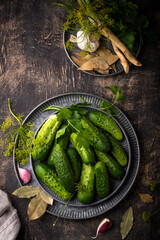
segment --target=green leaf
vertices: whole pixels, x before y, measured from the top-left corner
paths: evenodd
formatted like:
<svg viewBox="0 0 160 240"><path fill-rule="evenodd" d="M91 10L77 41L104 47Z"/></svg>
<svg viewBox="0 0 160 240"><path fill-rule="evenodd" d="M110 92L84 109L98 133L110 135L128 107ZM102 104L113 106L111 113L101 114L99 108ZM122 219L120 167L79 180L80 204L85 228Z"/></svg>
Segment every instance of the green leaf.
<svg viewBox="0 0 160 240"><path fill-rule="evenodd" d="M116 88L113 84L112 87L106 86L105 87L106 89L110 91L114 94L116 94L117 89Z"/></svg>
<svg viewBox="0 0 160 240"><path fill-rule="evenodd" d="M123 239L127 236L131 229L133 225L133 210L131 206L124 214L122 218L121 225L120 223L120 228L122 239Z"/></svg>
<svg viewBox="0 0 160 240"><path fill-rule="evenodd" d="M115 116L116 116L117 112L118 111L114 108L113 104L110 103L106 101L102 101L100 104L100 108L103 110L106 110L110 115Z"/></svg>
<svg viewBox="0 0 160 240"><path fill-rule="evenodd" d="M56 134L55 139L57 142L57 139L64 135L66 131L66 130L68 127L68 125L66 125L66 126L58 130Z"/></svg>
<svg viewBox="0 0 160 240"><path fill-rule="evenodd" d="M88 111L88 109L80 107L79 106L77 110L78 112L81 116L85 115Z"/></svg>
<svg viewBox="0 0 160 240"><path fill-rule="evenodd" d="M69 109L64 107L65 108L60 109L58 115L58 119L64 119L62 118L69 119L71 117L72 113L73 112Z"/></svg>
<svg viewBox="0 0 160 240"><path fill-rule="evenodd" d="M134 46L135 42L135 40L136 32L131 29L126 29L126 31L121 32L118 36L120 40L124 43L129 50L132 50Z"/></svg>
<svg viewBox="0 0 160 240"><path fill-rule="evenodd" d="M118 85L117 89L116 98L115 102L116 101L117 102L118 101L126 99L125 98L125 97L121 95L121 89Z"/></svg>
<svg viewBox="0 0 160 240"><path fill-rule="evenodd" d="M151 214L149 212L145 211L144 211L142 215L142 218L144 222L149 222L151 219Z"/></svg>
<svg viewBox="0 0 160 240"><path fill-rule="evenodd" d="M108 109L112 106L112 104L106 101L102 101L100 104L100 108L103 110Z"/></svg>

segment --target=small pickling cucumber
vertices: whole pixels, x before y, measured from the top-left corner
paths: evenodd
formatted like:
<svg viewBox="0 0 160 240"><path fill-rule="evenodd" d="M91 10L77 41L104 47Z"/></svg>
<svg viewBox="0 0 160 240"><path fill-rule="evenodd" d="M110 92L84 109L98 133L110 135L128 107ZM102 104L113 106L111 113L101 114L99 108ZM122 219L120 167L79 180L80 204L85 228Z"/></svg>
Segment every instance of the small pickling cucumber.
<svg viewBox="0 0 160 240"><path fill-rule="evenodd" d="M99 161L100 161L106 164L108 171L113 178L116 179L121 179L124 175L124 171L121 165L114 159L113 158L112 156L107 153L104 153L97 150L95 150L96 155Z"/></svg>
<svg viewBox="0 0 160 240"><path fill-rule="evenodd" d="M77 193L77 198L79 202L84 204L88 204L92 202L94 197L95 179L95 173L94 166L83 164L82 167L82 169L80 181L80 188Z"/></svg>
<svg viewBox="0 0 160 240"><path fill-rule="evenodd" d="M47 119L38 132L34 140L33 139L32 156L34 160L36 160L40 161L44 160L48 156L51 146L53 143L55 136L56 133L61 124L61 120L59 120L56 114L53 114Z"/></svg>
<svg viewBox="0 0 160 240"><path fill-rule="evenodd" d="M85 117L83 116L81 120L81 123L84 129L88 131L87 132L86 136L90 142L91 146L92 146L96 149L103 152L106 152L110 150L110 143L104 134L92 123Z"/></svg>
<svg viewBox="0 0 160 240"><path fill-rule="evenodd" d="M66 190L72 193L75 191L75 177L69 159L65 150L59 144L55 144L54 147L53 154L54 152L53 166L54 164L55 169L60 180L62 184Z"/></svg>
<svg viewBox="0 0 160 240"><path fill-rule="evenodd" d="M127 165L127 156L124 150L118 141L111 135L107 133L104 134L107 136L111 143L111 152L121 166L123 166L123 167Z"/></svg>
<svg viewBox="0 0 160 240"><path fill-rule="evenodd" d="M104 113L96 110L89 112L88 117L91 122L110 133L112 135L118 140L119 140L119 141L123 139L123 134L119 126L118 125L111 117Z"/></svg>
<svg viewBox="0 0 160 240"><path fill-rule="evenodd" d="M79 155L76 149L72 147L68 147L66 151L71 163L72 167L75 177L76 182L78 182L80 178L82 166L82 163Z"/></svg>
<svg viewBox="0 0 160 240"><path fill-rule="evenodd" d="M44 163L40 163L36 165L35 170L36 175L40 178L42 182L43 182L53 191L64 200L69 200L71 197L71 193L66 190L61 183L61 182L56 173L49 167L45 164Z"/></svg>
<svg viewBox="0 0 160 240"><path fill-rule="evenodd" d="M68 127L65 131L65 133L55 141L53 146L50 152L48 159L48 165L51 167L55 166L54 165L54 159L57 157L56 146L58 144L65 150L68 144L70 137L70 131ZM59 131L63 131L66 127L66 124L63 124L61 128L57 131L57 135Z"/></svg>
<svg viewBox="0 0 160 240"><path fill-rule="evenodd" d="M99 198L103 199L104 198L108 196L109 192L109 182L107 169L104 163L102 162L98 162L95 164L95 168L96 184L96 192Z"/></svg>
<svg viewBox="0 0 160 240"><path fill-rule="evenodd" d="M76 149L81 157L82 161L86 164L95 164L95 157L93 152L91 148L92 147L87 147L87 149L84 145L83 147L83 143L81 144L80 145L78 141L77 140L78 134L76 133L71 133L70 138L70 140L72 144Z"/></svg>

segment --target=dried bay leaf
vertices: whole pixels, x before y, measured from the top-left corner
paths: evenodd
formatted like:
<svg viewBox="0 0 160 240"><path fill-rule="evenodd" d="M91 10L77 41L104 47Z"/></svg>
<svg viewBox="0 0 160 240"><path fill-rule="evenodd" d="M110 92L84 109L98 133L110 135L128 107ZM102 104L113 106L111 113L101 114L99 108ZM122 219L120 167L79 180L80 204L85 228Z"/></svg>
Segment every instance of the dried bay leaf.
<svg viewBox="0 0 160 240"><path fill-rule="evenodd" d="M77 56L79 57L75 57L74 55L71 55L71 59L80 67L81 66L85 63L90 60L96 56L97 55L93 54L87 53L83 58L80 52L76 52L78 53L73 53Z"/></svg>
<svg viewBox="0 0 160 240"><path fill-rule="evenodd" d="M82 65L78 70L89 70L87 71L97 69L103 70L107 70L109 67L108 63L101 57L96 57L92 58L91 60L89 60Z"/></svg>
<svg viewBox="0 0 160 240"><path fill-rule="evenodd" d="M55 200L47 194L42 190L43 189L39 187L39 191L40 195L44 202L45 201L47 204L52 205L53 204L53 200Z"/></svg>
<svg viewBox="0 0 160 240"><path fill-rule="evenodd" d="M153 203L153 199L151 195L147 194L139 194L141 201L145 203Z"/></svg>
<svg viewBox="0 0 160 240"><path fill-rule="evenodd" d="M106 70L109 69L109 66L105 59L104 59L100 57L96 57L91 60L92 61L98 66L96 67L102 70Z"/></svg>
<svg viewBox="0 0 160 240"><path fill-rule="evenodd" d="M90 53L86 52L84 57L83 55L82 57L82 53L80 52L74 52L75 55L83 59L83 60L87 60L86 61L91 59L97 56L99 56L94 52L95 53Z"/></svg>
<svg viewBox="0 0 160 240"><path fill-rule="evenodd" d="M39 187L31 186L23 186L15 190L12 194L20 198L28 198L33 197L39 193Z"/></svg>
<svg viewBox="0 0 160 240"><path fill-rule="evenodd" d="M110 64L110 68L114 70L114 72L118 72L117 71L115 63L111 65Z"/></svg>
<svg viewBox="0 0 160 240"><path fill-rule="evenodd" d="M105 70L97 69L95 69L96 71L104 75L110 74L109 73L109 69Z"/></svg>
<svg viewBox="0 0 160 240"><path fill-rule="evenodd" d="M131 206L124 214L122 218L121 225L120 223L120 228L122 239L123 239L127 236L133 225L133 210Z"/></svg>
<svg viewBox="0 0 160 240"><path fill-rule="evenodd" d="M86 70L90 71L94 69L95 68L97 68L97 65L93 62L90 60L86 62L80 66L81 67L77 69L80 70Z"/></svg>
<svg viewBox="0 0 160 240"><path fill-rule="evenodd" d="M83 65L83 64L87 61L79 57L74 57L76 56L71 55L71 58L79 67Z"/></svg>
<svg viewBox="0 0 160 240"><path fill-rule="evenodd" d="M39 192L38 195L37 195L33 198L31 200L28 206L27 212L29 220L34 220L42 216L45 212L47 208L47 204L41 197Z"/></svg>
<svg viewBox="0 0 160 240"><path fill-rule="evenodd" d="M118 60L118 56L114 54L108 49L103 46L100 46L97 50L96 52L99 56L104 58L105 60L105 62L106 60L108 64L111 65L117 61Z"/></svg>
<svg viewBox="0 0 160 240"><path fill-rule="evenodd" d="M83 57L81 52L74 52L74 55L71 56L71 59L79 66L78 70L91 71L96 71L104 75L107 74L109 74L109 69L113 69L116 73L117 72L116 65L115 67L115 62L119 59L117 55L112 53L110 50L103 46L100 46L94 53L90 53L86 52L85 57L84 55Z"/></svg>

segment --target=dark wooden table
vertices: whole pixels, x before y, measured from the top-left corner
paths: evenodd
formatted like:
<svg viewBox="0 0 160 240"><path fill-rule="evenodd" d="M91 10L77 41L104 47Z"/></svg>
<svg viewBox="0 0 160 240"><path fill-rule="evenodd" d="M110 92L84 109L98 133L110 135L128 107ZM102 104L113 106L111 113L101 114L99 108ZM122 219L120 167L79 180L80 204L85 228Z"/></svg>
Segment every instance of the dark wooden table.
<svg viewBox="0 0 160 240"><path fill-rule="evenodd" d="M93 77L77 70L68 59L63 49L62 34L61 26L64 21L65 11L60 7L52 7L52 0L45 1L39 0L2 0L0 3L0 88L1 92L0 97L0 125L9 114L7 103L7 98L11 99L13 110L18 113L23 113L25 117L32 109L45 100L60 94L74 92L84 92L94 94L112 101L112 96L103 88L107 85L111 86L113 84L122 88L122 93L127 97L124 101L117 105L126 115L131 122L137 134L139 140L141 155L139 172L134 185L128 195L115 208L110 211L92 219L80 220L59 219L55 228L52 225L56 217L46 213L39 219L34 221L29 221L27 217L27 206L29 201L26 199L19 199L11 194L19 185L14 172L12 157L4 157L1 150L0 165L0 188L8 193L13 205L18 211L22 226L19 234L18 239L38 239L77 240L90 239L94 234L99 223L105 218L110 218L113 224L111 230L101 235L98 239L121 239L120 232L120 225L121 219L125 211L132 205L134 213L134 224L132 229L126 239L135 240L135 239L152 240L156 240L160 239L160 214L155 215L149 224L142 221L142 213L147 210L153 213L160 205L160 194L159 185L152 193L144 175L144 165L147 178L151 181L152 180L160 181L160 168L159 163L160 149L159 145L160 141L160 81L160 41L153 44L145 43L140 52L139 59L143 64L142 68L132 66L129 74L122 74L112 77ZM160 10L158 1L154 1L143 0L140 6L141 12L149 17L154 28L159 32ZM150 193L153 197L155 203L142 203L138 193ZM154 137L155 142L145 166L146 154L149 150Z"/></svg>

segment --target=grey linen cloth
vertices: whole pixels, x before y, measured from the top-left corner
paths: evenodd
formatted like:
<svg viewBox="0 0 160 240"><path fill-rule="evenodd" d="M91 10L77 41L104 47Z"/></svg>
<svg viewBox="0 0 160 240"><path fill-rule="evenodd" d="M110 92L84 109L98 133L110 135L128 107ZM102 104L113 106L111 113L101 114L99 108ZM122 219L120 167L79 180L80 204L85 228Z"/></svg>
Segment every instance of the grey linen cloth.
<svg viewBox="0 0 160 240"><path fill-rule="evenodd" d="M21 225L19 219L16 208L14 209L9 199L7 194L4 191L0 190L0 240L15 240L18 235L20 228Z"/></svg>

